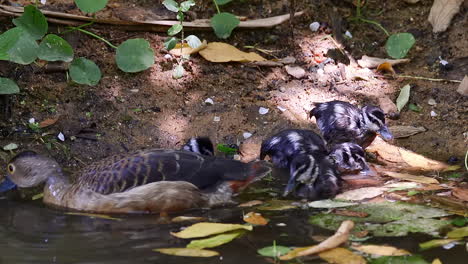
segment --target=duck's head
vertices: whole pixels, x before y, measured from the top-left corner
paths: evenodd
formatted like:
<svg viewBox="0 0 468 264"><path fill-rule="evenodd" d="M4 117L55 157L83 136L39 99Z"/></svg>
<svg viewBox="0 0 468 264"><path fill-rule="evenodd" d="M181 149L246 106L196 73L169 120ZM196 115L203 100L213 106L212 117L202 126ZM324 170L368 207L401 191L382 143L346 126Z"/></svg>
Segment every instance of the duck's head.
<svg viewBox="0 0 468 264"><path fill-rule="evenodd" d="M57 175L61 174L61 169L57 162L47 157L40 155L35 152L31 151L27 151L20 153L11 159L7 166L7 175L9 179L19 187L32 187L37 185L45 181L49 176L53 175Z"/></svg>
<svg viewBox="0 0 468 264"><path fill-rule="evenodd" d="M197 138L193 138L189 139L182 149L188 151L200 154L209 156L213 156L214 154L214 149L213 144L209 138L207 137L195 137Z"/></svg>
<svg viewBox="0 0 468 264"><path fill-rule="evenodd" d="M393 139L393 136L386 125L385 120L385 115L382 109L376 106L364 106L362 109L362 115L364 122L365 126L371 131L375 132L381 135L385 140L389 140Z"/></svg>
<svg viewBox="0 0 468 264"><path fill-rule="evenodd" d="M290 177L284 192L282 196L286 196L292 192L296 197L298 193L302 193L304 188L311 188L319 174L319 166L315 159L313 155L307 154L306 153L297 155L291 160L290 167Z"/></svg>
<svg viewBox="0 0 468 264"><path fill-rule="evenodd" d="M334 161L337 168L340 172L344 172L349 173L359 171L368 171L369 168L365 159L365 153L361 146L357 144L348 142L339 144L333 146L330 153L330 158Z"/></svg>

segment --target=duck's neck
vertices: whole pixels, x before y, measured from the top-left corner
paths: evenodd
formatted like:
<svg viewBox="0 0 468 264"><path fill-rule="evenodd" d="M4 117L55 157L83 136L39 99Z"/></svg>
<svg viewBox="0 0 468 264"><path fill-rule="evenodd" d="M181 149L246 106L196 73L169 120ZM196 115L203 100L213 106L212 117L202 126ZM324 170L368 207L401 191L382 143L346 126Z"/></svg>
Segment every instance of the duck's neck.
<svg viewBox="0 0 468 264"><path fill-rule="evenodd" d="M68 178L64 175L62 170L57 165L56 169L51 172L48 177L44 189L44 202L49 204L53 204L58 206L62 206L64 201L64 196L69 190L71 185Z"/></svg>

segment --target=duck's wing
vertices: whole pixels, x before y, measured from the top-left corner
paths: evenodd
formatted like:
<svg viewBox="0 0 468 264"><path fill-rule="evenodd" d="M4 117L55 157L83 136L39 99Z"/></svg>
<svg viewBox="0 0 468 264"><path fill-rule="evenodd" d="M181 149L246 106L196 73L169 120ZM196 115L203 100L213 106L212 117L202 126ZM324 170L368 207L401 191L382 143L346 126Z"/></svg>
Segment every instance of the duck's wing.
<svg viewBox="0 0 468 264"><path fill-rule="evenodd" d="M106 194L124 191L139 186L154 182L163 181L186 181L191 183L201 189L209 188L223 181L234 181L249 182L253 179L261 177L270 172L269 167L262 163L242 163L238 161L206 156L185 151L180 151L156 149L151 149L133 153L128 155L119 155L108 158L96 163L92 164L84 169L76 178L77 183L99 193Z"/></svg>

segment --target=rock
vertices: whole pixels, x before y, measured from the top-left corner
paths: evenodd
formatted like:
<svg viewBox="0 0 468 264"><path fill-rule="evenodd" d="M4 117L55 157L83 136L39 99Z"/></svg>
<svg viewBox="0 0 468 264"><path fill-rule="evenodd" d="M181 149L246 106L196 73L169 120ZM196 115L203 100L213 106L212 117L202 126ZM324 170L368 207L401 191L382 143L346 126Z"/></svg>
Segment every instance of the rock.
<svg viewBox="0 0 468 264"><path fill-rule="evenodd" d="M448 27L450 23L453 16L459 12L460 7L464 0L434 0L432 8L431 8L428 20L433 27L433 32L435 33L444 32Z"/></svg>
<svg viewBox="0 0 468 264"><path fill-rule="evenodd" d="M458 93L464 96L468 96L468 75L465 75L457 90Z"/></svg>
<svg viewBox="0 0 468 264"><path fill-rule="evenodd" d="M309 25L309 29L313 32L319 31L318 30L320 27L320 23L318 22L313 22Z"/></svg>
<svg viewBox="0 0 468 264"><path fill-rule="evenodd" d="M422 132L428 131L424 127L406 126L391 126L389 128L395 138L403 138L418 134Z"/></svg>
<svg viewBox="0 0 468 264"><path fill-rule="evenodd" d="M290 66L286 65L285 68L288 74L298 79L300 79L304 77L306 73L304 69L298 66Z"/></svg>
<svg viewBox="0 0 468 264"><path fill-rule="evenodd" d="M430 113L431 117L435 117L439 115L434 111L431 111Z"/></svg>
<svg viewBox="0 0 468 264"><path fill-rule="evenodd" d="M268 108L260 107L259 109L259 113L260 115L264 115L268 113L269 111L269 109Z"/></svg>
<svg viewBox="0 0 468 264"><path fill-rule="evenodd" d="M213 99L209 98L208 98L204 101L205 105L214 105L214 103Z"/></svg>
<svg viewBox="0 0 468 264"><path fill-rule="evenodd" d="M397 107L393 101L390 98L386 97L382 97L378 100L380 108L384 111L384 113L388 115L388 117L392 119L396 119L399 117L399 113Z"/></svg>
<svg viewBox="0 0 468 264"><path fill-rule="evenodd" d="M244 162L249 162L253 161L257 159L260 152L261 147L262 137L258 136L252 136L243 142L239 147L239 151L241 155L241 161Z"/></svg>
<svg viewBox="0 0 468 264"><path fill-rule="evenodd" d="M431 98L428 100L428 104L432 106L434 106L438 103L434 100L436 99Z"/></svg>

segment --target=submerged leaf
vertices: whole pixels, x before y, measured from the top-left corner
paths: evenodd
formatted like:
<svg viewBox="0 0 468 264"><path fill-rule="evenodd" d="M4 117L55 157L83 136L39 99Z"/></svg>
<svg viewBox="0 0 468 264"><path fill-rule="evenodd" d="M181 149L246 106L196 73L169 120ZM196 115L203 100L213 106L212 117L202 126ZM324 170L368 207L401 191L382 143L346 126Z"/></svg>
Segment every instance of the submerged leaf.
<svg viewBox="0 0 468 264"><path fill-rule="evenodd" d="M270 211L279 211L286 210L290 209L297 208L297 205L292 204L294 203L293 201L283 200L272 200L267 202L263 205L256 208L259 210Z"/></svg>
<svg viewBox="0 0 468 264"><path fill-rule="evenodd" d="M215 251L193 248L160 248L158 249L153 249L153 251L169 255L177 256L194 257L211 257L219 255L219 253Z"/></svg>
<svg viewBox="0 0 468 264"><path fill-rule="evenodd" d="M308 203L308 206L312 208L334 208L347 207L355 205L357 205L357 203L347 202L343 202L334 200L326 199L328 200L323 200L315 201Z"/></svg>
<svg viewBox="0 0 468 264"><path fill-rule="evenodd" d="M356 254L349 250L344 248L335 248L319 253L320 258L321 258L325 260L329 263L342 264L365 264L367 263L365 259L361 256Z"/></svg>
<svg viewBox="0 0 468 264"><path fill-rule="evenodd" d="M249 231L253 230L253 227L248 225L232 224L215 223L205 222L197 223L179 232L175 233L170 233L174 236L181 238L193 238L204 237L212 235L240 229L244 229Z"/></svg>
<svg viewBox="0 0 468 264"><path fill-rule="evenodd" d="M277 257L286 254L292 250L288 247L277 245L272 245L274 246L265 247L258 250L257 249L257 253L263 256L270 257Z"/></svg>
<svg viewBox="0 0 468 264"><path fill-rule="evenodd" d="M419 246L422 250L430 249L431 248L443 246L450 243L460 240L461 239L434 239L436 240L432 240L422 243L420 243Z"/></svg>
<svg viewBox="0 0 468 264"><path fill-rule="evenodd" d="M400 91L400 93L396 101L397 108L400 112L407 103L409 100L410 96L410 92L411 86L408 84L407 83Z"/></svg>
<svg viewBox="0 0 468 264"><path fill-rule="evenodd" d="M468 226L460 228L458 228L454 229L448 233L447 232L447 237L450 238L460 238L467 237L468 235Z"/></svg>
<svg viewBox="0 0 468 264"><path fill-rule="evenodd" d="M388 189L385 187L363 187L365 188L356 189L348 191L347 191L336 196L337 199L347 200L354 201L365 200L363 199L373 198L380 195L385 191Z"/></svg>
<svg viewBox="0 0 468 264"><path fill-rule="evenodd" d="M358 246L353 246L352 248L359 251L369 254L383 256L396 256L411 255L411 253L405 250L396 248L391 246L371 245L360 245Z"/></svg>
<svg viewBox="0 0 468 264"><path fill-rule="evenodd" d="M187 248L197 248L201 249L206 248L211 248L219 246L230 242L236 238L240 236L246 232L245 230L236 230L234 231L225 233L217 235L204 239L196 240L192 240L187 246Z"/></svg>
<svg viewBox="0 0 468 264"><path fill-rule="evenodd" d="M370 264L390 264L388 263L395 264L430 264L421 257L416 255L412 255L414 256L386 256L371 260Z"/></svg>

